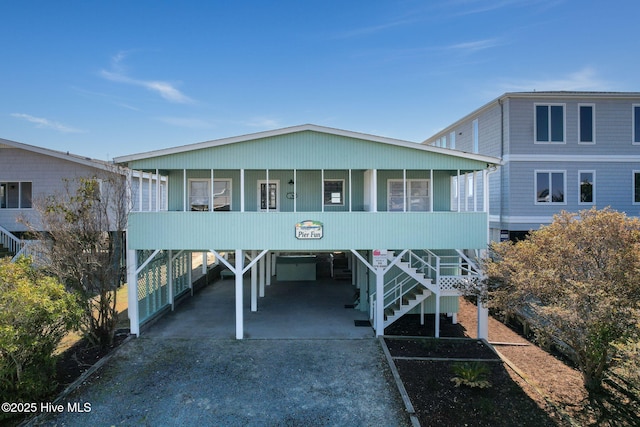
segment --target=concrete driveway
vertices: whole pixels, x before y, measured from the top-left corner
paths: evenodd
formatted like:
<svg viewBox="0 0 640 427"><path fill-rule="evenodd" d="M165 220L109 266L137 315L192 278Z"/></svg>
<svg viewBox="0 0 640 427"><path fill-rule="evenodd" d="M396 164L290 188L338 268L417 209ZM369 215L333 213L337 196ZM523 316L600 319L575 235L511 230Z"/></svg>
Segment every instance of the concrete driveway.
<svg viewBox="0 0 640 427"><path fill-rule="evenodd" d="M121 346L107 363L81 386L62 401L64 411L34 424L57 426L353 426L407 426L411 424L379 342L373 335L371 328L354 326L354 319L366 318L365 314L344 307L354 293L350 284L328 281L324 283L275 283L268 288L265 298L260 299L258 312L250 313L249 299L245 298L245 329L249 339L234 340L233 301L233 280L227 280L205 288L152 326L137 339L133 339ZM74 413L69 411L69 405L84 408L85 402L90 404L90 412Z"/></svg>

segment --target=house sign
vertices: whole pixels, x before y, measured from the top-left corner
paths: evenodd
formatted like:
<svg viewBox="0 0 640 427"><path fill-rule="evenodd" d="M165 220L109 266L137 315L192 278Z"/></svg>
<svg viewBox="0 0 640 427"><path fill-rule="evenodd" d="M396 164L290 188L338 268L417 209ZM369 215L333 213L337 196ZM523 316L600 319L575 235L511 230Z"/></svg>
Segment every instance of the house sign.
<svg viewBox="0 0 640 427"><path fill-rule="evenodd" d="M295 235L297 239L304 240L321 239L323 236L323 224L318 221L307 220L300 222L295 225Z"/></svg>

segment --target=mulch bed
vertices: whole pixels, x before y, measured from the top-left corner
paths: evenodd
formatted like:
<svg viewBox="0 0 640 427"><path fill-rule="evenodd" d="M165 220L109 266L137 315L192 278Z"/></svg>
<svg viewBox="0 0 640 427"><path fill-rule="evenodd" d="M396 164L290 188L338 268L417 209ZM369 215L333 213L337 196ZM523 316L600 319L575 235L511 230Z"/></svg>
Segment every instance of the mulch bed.
<svg viewBox="0 0 640 427"><path fill-rule="evenodd" d="M510 376L500 358L484 341L466 337L463 325L454 325L443 316L441 320L441 335L449 338L433 339L435 323L433 315L425 318L425 324L421 326L418 316L406 316L387 329L387 334L400 335L410 335L410 337L388 336L384 339L421 426L443 426L552 426L556 425L546 412L537 405ZM492 385L488 388L474 388L463 385L457 387L451 379L457 375L452 370L454 365L466 362L482 364L487 370L486 380Z"/></svg>

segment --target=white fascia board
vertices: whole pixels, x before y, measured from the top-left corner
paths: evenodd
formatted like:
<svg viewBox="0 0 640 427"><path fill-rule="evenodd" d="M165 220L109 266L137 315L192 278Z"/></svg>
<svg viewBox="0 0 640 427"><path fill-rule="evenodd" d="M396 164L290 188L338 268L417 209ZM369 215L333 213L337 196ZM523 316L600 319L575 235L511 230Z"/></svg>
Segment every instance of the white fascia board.
<svg viewBox="0 0 640 427"><path fill-rule="evenodd" d="M635 163L640 162L640 155L569 155L533 154L532 155L526 154L508 154L503 157L503 161L505 164L511 162L595 162L604 163L608 162L613 163Z"/></svg>
<svg viewBox="0 0 640 427"><path fill-rule="evenodd" d="M390 138L309 124L267 131L186 145L136 154L118 157L114 159L114 162L119 164L137 160L169 155L230 144L265 138L305 131L310 131L381 143L402 147L448 155L484 162L497 165L501 163L499 159L494 157L477 154L473 154L461 151L423 145L419 143Z"/></svg>

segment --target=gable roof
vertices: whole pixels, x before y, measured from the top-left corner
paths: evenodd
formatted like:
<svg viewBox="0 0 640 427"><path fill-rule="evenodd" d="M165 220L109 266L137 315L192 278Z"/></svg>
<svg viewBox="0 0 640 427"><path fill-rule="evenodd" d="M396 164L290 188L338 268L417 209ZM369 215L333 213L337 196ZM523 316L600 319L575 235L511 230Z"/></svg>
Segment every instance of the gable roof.
<svg viewBox="0 0 640 427"><path fill-rule="evenodd" d="M114 172L125 173L119 169L121 168L112 163L72 154L68 152L63 152L40 147L0 138L0 149L5 148L13 148L27 151L67 161L109 172Z"/></svg>
<svg viewBox="0 0 640 427"><path fill-rule="evenodd" d="M265 138L286 135L308 131L363 140L400 147L441 154L493 164L500 164L500 159L484 155L467 153L460 151L437 147L427 146L414 142L350 131L309 124L290 127L231 137L157 150L124 156L116 157L113 162L120 164L158 157L185 153L193 151L239 143Z"/></svg>

